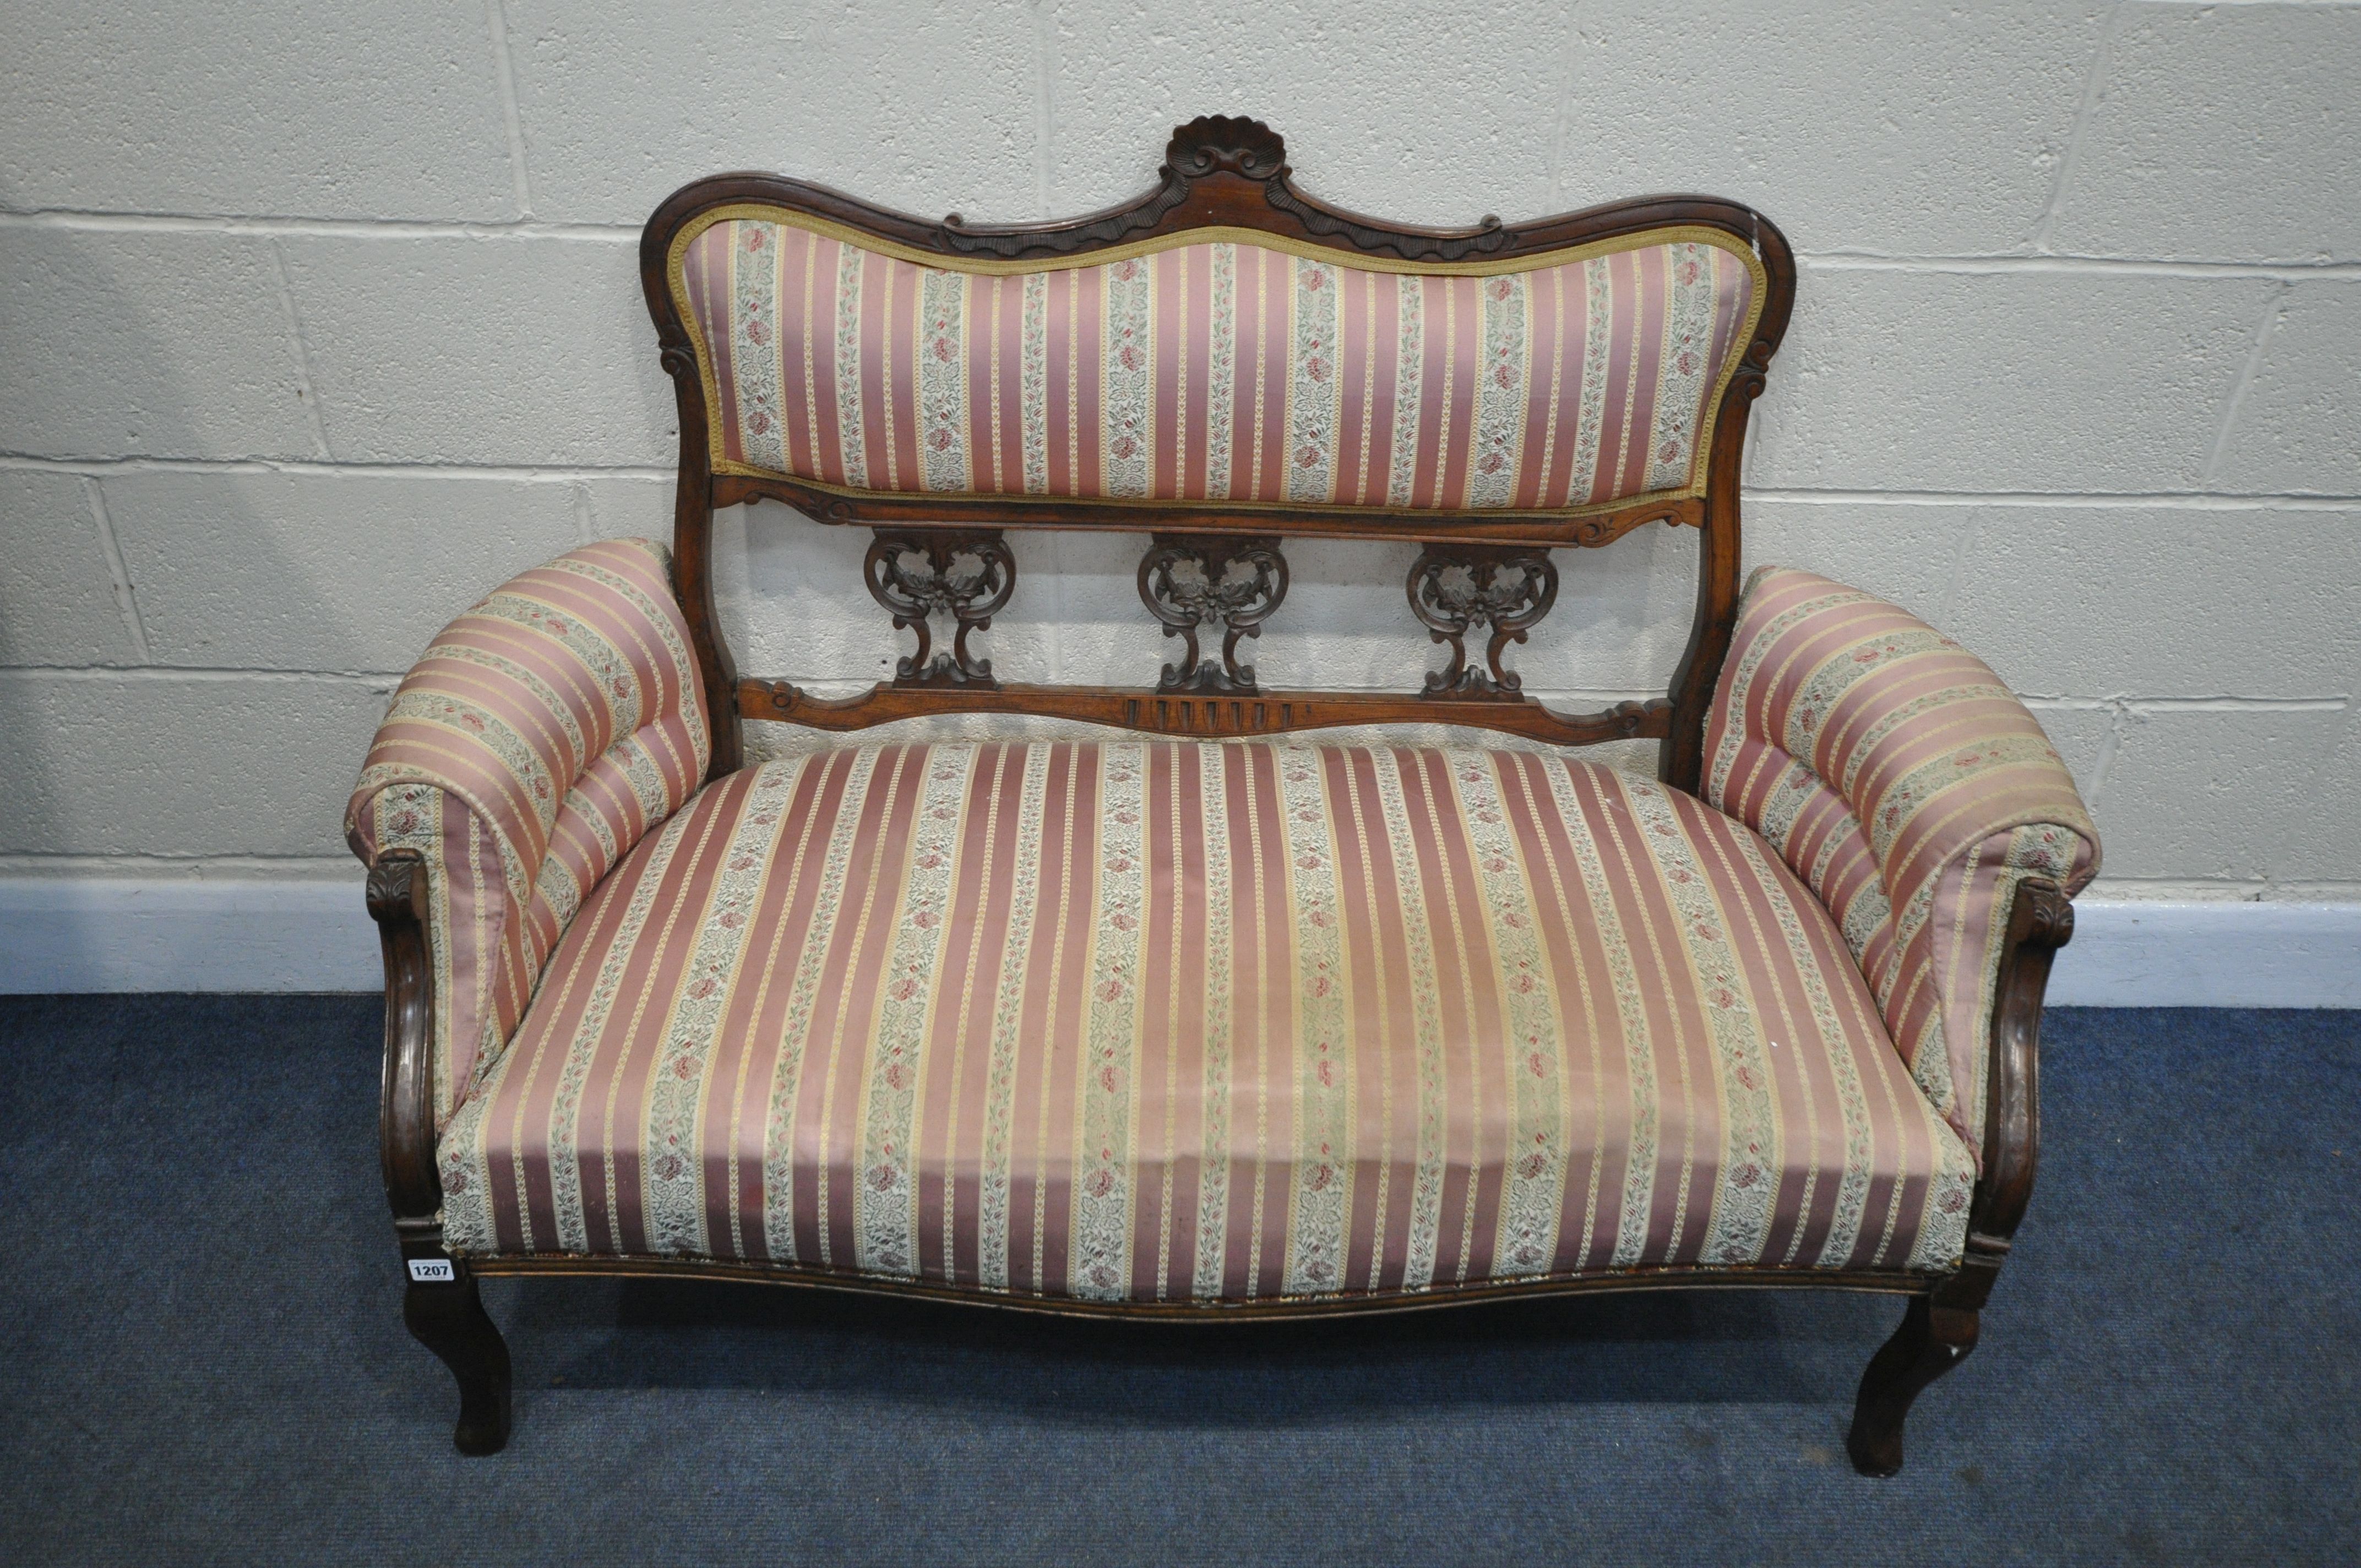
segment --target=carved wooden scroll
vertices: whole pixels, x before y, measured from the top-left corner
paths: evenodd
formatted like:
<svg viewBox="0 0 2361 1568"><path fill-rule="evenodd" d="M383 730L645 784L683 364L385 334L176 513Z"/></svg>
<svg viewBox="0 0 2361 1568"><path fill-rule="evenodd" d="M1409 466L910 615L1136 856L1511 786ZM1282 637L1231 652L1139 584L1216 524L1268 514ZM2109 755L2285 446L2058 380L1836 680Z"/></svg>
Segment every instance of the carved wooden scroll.
<svg viewBox="0 0 2361 1568"><path fill-rule="evenodd" d="M1255 667L1238 662L1237 646L1241 637L1258 637L1260 625L1284 599L1290 576L1277 539L1157 534L1140 565L1137 580L1141 599L1165 628L1165 635L1183 638L1183 660L1164 665L1158 690L1257 691ZM1224 628L1218 665L1202 655L1198 630L1218 625Z"/></svg>
<svg viewBox="0 0 2361 1568"><path fill-rule="evenodd" d="M1552 609L1559 578L1546 549L1445 545L1429 545L1413 565L1406 585L1411 609L1435 642L1451 646L1451 664L1426 675L1428 696L1515 694L1521 690L1521 677L1504 668L1501 658L1509 643L1525 641L1529 630ZM1482 667L1470 663L1466 641L1471 630L1485 626L1491 628Z"/></svg>
<svg viewBox="0 0 2361 1568"><path fill-rule="evenodd" d="M1016 578L1013 556L997 530L906 532L879 531L866 554L863 575L873 598L891 613L895 629L915 630L917 647L896 663L895 685L995 687L989 659L976 657L969 643L972 632L989 628L992 616L1008 602ZM932 653L931 617L944 615L957 626L950 650Z"/></svg>

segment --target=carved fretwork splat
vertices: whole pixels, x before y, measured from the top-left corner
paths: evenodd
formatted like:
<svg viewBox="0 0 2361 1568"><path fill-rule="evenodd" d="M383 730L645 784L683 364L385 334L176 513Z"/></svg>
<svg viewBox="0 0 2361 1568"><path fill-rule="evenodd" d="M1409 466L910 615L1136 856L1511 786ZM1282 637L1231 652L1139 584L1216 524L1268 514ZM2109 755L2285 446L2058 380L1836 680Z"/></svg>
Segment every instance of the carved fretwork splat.
<svg viewBox="0 0 2361 1568"><path fill-rule="evenodd" d="M1430 630L1432 641L1451 645L1452 658L1447 669L1426 675L1428 695L1514 694L1521 689L1521 677L1504 668L1501 658L1510 642L1524 642L1529 630L1551 609L1558 588L1558 575L1546 549L1430 544L1412 565L1406 587L1412 611ZM1491 628L1482 667L1470 663L1465 640L1478 625Z"/></svg>
<svg viewBox="0 0 2361 1568"><path fill-rule="evenodd" d="M895 629L916 630L917 649L896 663L896 685L995 686L989 660L976 657L970 646L971 632L989 628L992 616L1009 601L1016 577L1014 560L999 531L878 532L865 556L863 575L873 597L891 613ZM950 617L957 626L950 649L929 657L934 643L929 620L935 613Z"/></svg>
<svg viewBox="0 0 2361 1568"><path fill-rule="evenodd" d="M1238 661L1236 648L1242 637L1258 637L1260 625L1285 598L1290 575L1277 540L1159 533L1141 562L1137 581L1142 600L1165 628L1165 635L1184 639L1183 660L1164 665L1158 690L1256 691L1256 669ZM1200 627L1224 626L1218 664L1204 656L1199 641Z"/></svg>

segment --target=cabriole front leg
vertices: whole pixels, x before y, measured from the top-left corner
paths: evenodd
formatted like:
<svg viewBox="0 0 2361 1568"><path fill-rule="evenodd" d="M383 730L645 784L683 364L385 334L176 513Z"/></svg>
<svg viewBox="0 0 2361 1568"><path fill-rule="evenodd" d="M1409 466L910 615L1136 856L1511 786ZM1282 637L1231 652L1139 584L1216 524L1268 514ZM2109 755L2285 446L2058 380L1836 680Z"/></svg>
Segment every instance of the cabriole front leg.
<svg viewBox="0 0 2361 1568"><path fill-rule="evenodd" d="M493 1453L504 1446L511 1426L511 1364L505 1343L482 1306L476 1280L462 1261L445 1250L441 1222L442 1191L434 1159L434 1093L432 1052L433 983L428 954L428 873L418 850L386 850L371 867L367 886L368 905L379 928L386 972L386 1044L380 1100L380 1168L406 1276L403 1320L411 1333L446 1364L458 1382L462 1404L454 1441L461 1452L473 1455Z"/></svg>
<svg viewBox="0 0 2361 1568"><path fill-rule="evenodd" d="M1978 1343L1980 1315L1976 1310L1937 1305L1934 1296L1913 1296L1901 1325L1872 1360L1860 1387L1847 1448L1855 1468L1864 1475L1883 1477L1895 1475L1902 1466L1904 1426L1911 1406L1919 1392L1963 1361Z"/></svg>
<svg viewBox="0 0 2361 1568"><path fill-rule="evenodd" d="M1980 1311L1987 1301L2029 1201L2037 1164L2039 1138L2038 1039L2043 1001L2054 954L2071 939L2072 907L2058 883L2029 876L2016 884L1998 972L1988 1047L1982 1168L1974 1190L1960 1268L1927 1295L1913 1298L1900 1328L1872 1359L1861 1386L1847 1448L1856 1466L1864 1475L1891 1476L1902 1466L1904 1421L1917 1393L1967 1357L1978 1341Z"/></svg>
<svg viewBox="0 0 2361 1568"><path fill-rule="evenodd" d="M505 1446L511 1429L511 1360L504 1340L482 1305L477 1281L463 1260L451 1258L442 1248L439 1227L423 1228L402 1239L407 1282L402 1316L411 1333L445 1363L457 1381L462 1403L453 1439L461 1453L488 1456Z"/></svg>

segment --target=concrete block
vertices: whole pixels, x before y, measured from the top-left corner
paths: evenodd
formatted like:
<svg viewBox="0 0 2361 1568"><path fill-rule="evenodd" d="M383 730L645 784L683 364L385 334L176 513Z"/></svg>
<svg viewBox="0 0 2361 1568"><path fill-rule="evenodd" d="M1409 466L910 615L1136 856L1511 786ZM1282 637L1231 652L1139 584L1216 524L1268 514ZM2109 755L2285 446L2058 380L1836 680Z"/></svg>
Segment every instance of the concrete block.
<svg viewBox="0 0 2361 1568"><path fill-rule="evenodd" d="M675 526L675 482L668 461L664 477L601 475L578 481L584 539L635 537L652 538L670 546Z"/></svg>
<svg viewBox="0 0 2361 1568"><path fill-rule="evenodd" d="M635 243L540 238L313 237L284 241L331 451L342 461L620 466L675 462L677 444L674 393L661 368L639 281Z"/></svg>
<svg viewBox="0 0 2361 1568"><path fill-rule="evenodd" d="M1925 255L2002 251L2022 241L2046 200L2098 31L2097 5L2072 3L1941 8L1789 3L1676 12L1634 0L1572 7L1518 0L1455 9L1444 26L1433 8L1415 5L1141 7L1102 1L1057 8L1056 204L1077 211L1126 196L1148 183L1163 126L1207 112L1259 114L1288 137L1291 161L1317 194L1381 216L1459 225L1491 211L1511 220L1656 190L1709 191L1760 205L1803 247Z"/></svg>
<svg viewBox="0 0 2361 1568"><path fill-rule="evenodd" d="M1016 4L808 7L794 13L716 0L666 5L661 22L630 7L566 5L512 0L506 13L537 214L551 219L640 225L670 191L696 177L734 169L772 169L845 190L873 202L933 216L956 209L976 219L1016 219L1036 214L1033 45L1026 9Z"/></svg>
<svg viewBox="0 0 2361 1568"><path fill-rule="evenodd" d="M2254 379L2241 401L2223 462L2213 477L2213 488L2245 493L2361 496L2361 434L2356 434L2356 415L2361 415L2361 281L2298 284L2279 305Z"/></svg>
<svg viewBox="0 0 2361 1568"><path fill-rule="evenodd" d="M2035 698L2026 704L2071 773L2087 803L2098 786L2100 771L2113 747L2117 714L2112 707L2087 703L2074 704Z"/></svg>
<svg viewBox="0 0 2361 1568"><path fill-rule="evenodd" d="M136 661L136 652L115 601L112 580L83 479L71 475L17 470L0 472L0 666L125 663Z"/></svg>
<svg viewBox="0 0 2361 1568"><path fill-rule="evenodd" d="M1962 505L1934 506L1748 496L1743 502L1744 572L1772 564L1808 570L1884 598L1943 630L1950 631L1950 593L1977 512Z"/></svg>
<svg viewBox="0 0 2361 1568"><path fill-rule="evenodd" d="M821 525L774 502L724 510L716 515L716 596L721 620L742 674L791 680L844 691L892 677L894 660L910 644L908 637L896 634L862 586L862 563L872 535L866 528ZM998 650L998 624L983 638Z"/></svg>
<svg viewBox="0 0 2361 1568"><path fill-rule="evenodd" d="M570 484L560 480L305 474L179 472L119 474L105 480L108 505L158 663L204 667L403 673L442 626L508 576L570 549L578 540Z"/></svg>
<svg viewBox="0 0 2361 1568"><path fill-rule="evenodd" d="M2061 193L2051 247L2068 254L2315 261L2361 258L2361 204L2355 201L2354 171L2361 167L2361 121L2351 106L2361 74L2361 10L2334 5L2138 5L2128 6L2114 38L2070 181Z"/></svg>
<svg viewBox="0 0 2361 1568"><path fill-rule="evenodd" d="M2347 717L2338 708L2168 708L2128 715L2120 748L2092 806L2103 841L2106 873L2112 878L2299 882L2361 879L2361 816L2351 808L2349 789L2333 786L2327 762Z"/></svg>
<svg viewBox="0 0 2361 1568"><path fill-rule="evenodd" d="M2361 509L2338 512L1994 507L1975 513L1973 549L1958 587L1949 627L2017 689L2087 696L2322 696L2348 695L2361 657Z"/></svg>
<svg viewBox="0 0 2361 1568"><path fill-rule="evenodd" d="M265 242L223 235L0 227L0 339L6 343L7 374L0 377L0 449L50 456L317 457L317 441L301 396L302 379Z"/></svg>
<svg viewBox="0 0 2361 1568"><path fill-rule="evenodd" d="M1770 499L1748 505L1748 562L1800 565L1893 600L1963 641L2020 691L2084 696L2341 696L2361 654L2361 512L2040 504L1841 502Z"/></svg>
<svg viewBox="0 0 2361 1568"><path fill-rule="evenodd" d="M354 6L278 0L158 10L17 0L0 26L0 55L8 59L9 90L0 96L0 196L10 207L262 215L498 219L514 214L513 187L489 37L482 7L401 0Z"/></svg>
<svg viewBox="0 0 2361 1568"><path fill-rule="evenodd" d="M0 730L12 740L0 749L0 793L11 805L0 817L0 854L331 857L342 851L341 811L392 687L348 680L295 677L92 677L0 671Z"/></svg>
<svg viewBox="0 0 2361 1568"><path fill-rule="evenodd" d="M2151 493L2197 488L2272 284L2262 279L2009 271L1945 272L1806 266L1794 319L1752 422L1752 483L1763 488Z"/></svg>
<svg viewBox="0 0 2361 1568"><path fill-rule="evenodd" d="M1463 225L1491 211L1510 220L1541 214L1550 201L1551 160L1566 65L1563 8L1526 0L1458 7L1444 26L1433 11L1397 3L1339 7L1287 0L1272 5L1215 5L1149 7L1095 0L1057 7L1051 71L1052 206L1060 216L1128 199L1153 184L1170 127L1203 114L1261 116L1287 138L1290 159L1306 188L1323 199L1391 219Z"/></svg>

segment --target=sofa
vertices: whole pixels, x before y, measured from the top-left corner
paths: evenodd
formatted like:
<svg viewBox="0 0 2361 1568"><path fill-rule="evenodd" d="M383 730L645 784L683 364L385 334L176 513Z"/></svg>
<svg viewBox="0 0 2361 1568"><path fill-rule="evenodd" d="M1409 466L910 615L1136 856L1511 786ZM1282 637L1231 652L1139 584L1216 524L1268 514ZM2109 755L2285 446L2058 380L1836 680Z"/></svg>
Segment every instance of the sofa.
<svg viewBox="0 0 2361 1568"><path fill-rule="evenodd" d="M346 819L386 952L387 1042L380 1139L412 1331L457 1376L462 1451L493 1453L510 1435L510 1359L475 1284L489 1276L663 1273L1202 1324L1605 1290L1793 1287L1893 1292L1906 1309L1860 1385L1849 1447L1864 1474L1894 1473L1912 1398L1969 1352L2035 1174L2041 993L2099 846L2072 781L2031 715L1977 658L1900 609L1805 570L1741 567L1740 456L1795 291L1788 244L1759 214L1707 197L1652 197L1528 224L1416 229L1344 212L1305 193L1261 122L1213 117L1179 127L1147 196L1074 223L1004 226L910 218L775 175L721 175L677 192L645 228L642 273L682 433L674 537L586 544L500 587L446 628L400 686L367 759ZM715 609L713 512L765 499L870 535L864 587L912 649L872 691L839 697L737 672ZM1558 551L1601 547L1646 524L1697 532L1696 616L1665 696L1576 714L1529 696L1508 658L1554 604ZM1288 590L1284 541L1305 536L1414 543L1409 617L1443 653L1417 692L1269 688L1245 654ZM1067 527L1142 533L1143 684L1053 686L1002 679L983 643L1018 585L1011 532ZM1653 775L1589 760L1582 747L1653 741ZM761 757L751 730L820 732Z"/></svg>

